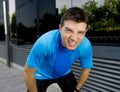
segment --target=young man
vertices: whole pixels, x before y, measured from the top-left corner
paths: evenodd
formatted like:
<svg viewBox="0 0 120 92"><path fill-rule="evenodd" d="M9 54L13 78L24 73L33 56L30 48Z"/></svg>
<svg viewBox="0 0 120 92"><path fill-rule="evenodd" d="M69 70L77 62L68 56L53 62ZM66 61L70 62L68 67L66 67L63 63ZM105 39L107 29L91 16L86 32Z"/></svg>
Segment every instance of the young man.
<svg viewBox="0 0 120 92"><path fill-rule="evenodd" d="M87 38L86 39L85 35L87 31L88 23L88 19L84 11L84 10L81 9L77 7L73 7L73 8L68 9L61 19L61 22L59 26L59 29L50 31L44 34L37 40L32 49L27 59L27 61L24 68L24 76L27 88L28 88L29 92L46 92L47 87L51 84L53 83L57 83L60 87L62 91L63 92L79 92L85 82L89 76L90 70L93 66L92 57L92 48L91 44ZM82 67L82 71L80 75L79 79L77 82L71 70L71 66L78 58L80 61L80 66Z"/></svg>

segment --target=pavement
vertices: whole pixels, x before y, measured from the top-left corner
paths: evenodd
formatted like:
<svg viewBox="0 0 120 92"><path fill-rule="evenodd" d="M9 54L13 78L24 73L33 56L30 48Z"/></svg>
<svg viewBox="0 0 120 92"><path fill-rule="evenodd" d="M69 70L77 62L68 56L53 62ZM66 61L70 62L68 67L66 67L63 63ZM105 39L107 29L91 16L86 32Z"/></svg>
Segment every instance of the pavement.
<svg viewBox="0 0 120 92"><path fill-rule="evenodd" d="M8 68L6 62L4 62L6 61L0 58L0 92L26 92L26 86L24 82L23 73L23 67L13 64L12 65L9 69L9 66ZM54 83L55 84L50 85L47 90L47 92L62 92L58 86L58 85ZM14 67L15 66L17 67Z"/></svg>

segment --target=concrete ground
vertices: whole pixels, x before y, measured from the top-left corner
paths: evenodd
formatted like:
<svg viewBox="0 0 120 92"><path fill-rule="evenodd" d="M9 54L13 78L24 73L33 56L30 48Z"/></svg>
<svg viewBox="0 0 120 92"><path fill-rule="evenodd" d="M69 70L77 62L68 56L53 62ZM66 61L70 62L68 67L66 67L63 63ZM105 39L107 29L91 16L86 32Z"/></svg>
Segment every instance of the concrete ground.
<svg viewBox="0 0 120 92"><path fill-rule="evenodd" d="M26 87L24 81L22 70L14 67L9 68L5 63L5 61L4 63L1 59L0 61L0 92L26 92ZM47 90L47 92L62 92L58 86L57 84L53 84L49 86Z"/></svg>

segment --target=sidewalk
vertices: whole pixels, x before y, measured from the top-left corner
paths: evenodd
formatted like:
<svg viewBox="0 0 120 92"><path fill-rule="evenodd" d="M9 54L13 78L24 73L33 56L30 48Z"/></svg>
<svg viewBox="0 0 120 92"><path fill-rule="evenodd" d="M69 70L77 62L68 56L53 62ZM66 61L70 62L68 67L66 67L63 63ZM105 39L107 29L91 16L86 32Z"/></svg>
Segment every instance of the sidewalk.
<svg viewBox="0 0 120 92"><path fill-rule="evenodd" d="M0 61L0 92L26 92L26 87L24 82L22 70L20 70L16 68L12 67L8 68L6 64L1 59ZM47 92L61 92L63 91L60 91L59 87L55 84L52 84L49 88L48 86Z"/></svg>

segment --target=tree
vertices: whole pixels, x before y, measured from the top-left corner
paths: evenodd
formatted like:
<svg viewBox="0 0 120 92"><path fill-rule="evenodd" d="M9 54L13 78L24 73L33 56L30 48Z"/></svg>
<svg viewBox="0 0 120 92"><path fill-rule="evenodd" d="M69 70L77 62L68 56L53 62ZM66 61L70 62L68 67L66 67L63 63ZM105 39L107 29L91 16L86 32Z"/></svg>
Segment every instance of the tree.
<svg viewBox="0 0 120 92"><path fill-rule="evenodd" d="M106 9L107 15L106 16L108 17L106 17L108 21L108 24L107 25L112 28L113 31L114 29L117 24L116 18L118 14L119 14L117 10L118 0L105 0L103 8L104 7Z"/></svg>
<svg viewBox="0 0 120 92"><path fill-rule="evenodd" d="M82 6L85 11L86 9L86 11L88 15L90 24L90 29L92 30L97 28L95 28L96 18L96 14L95 14L97 10L97 2L96 2L93 0L94 1L89 1L85 3L86 4Z"/></svg>
<svg viewBox="0 0 120 92"><path fill-rule="evenodd" d="M93 0L94 1L89 1L84 4L86 5L83 5L83 7L86 11L88 14L90 22L90 28L93 30L99 30L97 31L103 30L107 30L107 31L111 30L115 30L119 28L120 30L120 17L119 19L120 13L120 0L105 0L105 2L103 3L104 4L98 7L96 2Z"/></svg>
<svg viewBox="0 0 120 92"><path fill-rule="evenodd" d="M67 8L65 4L61 10L60 9L60 14L58 15L60 19L63 15L67 10Z"/></svg>

